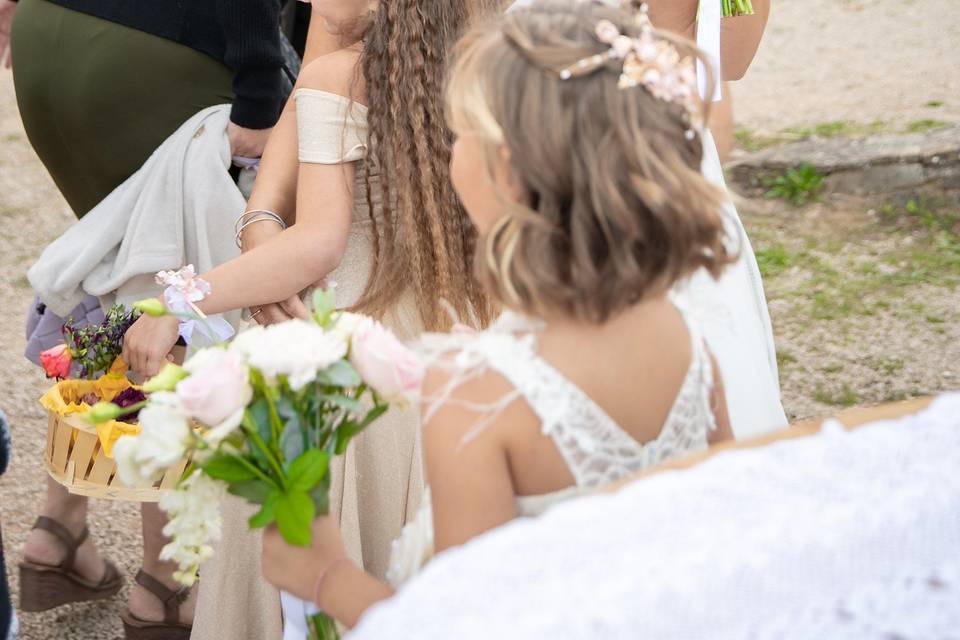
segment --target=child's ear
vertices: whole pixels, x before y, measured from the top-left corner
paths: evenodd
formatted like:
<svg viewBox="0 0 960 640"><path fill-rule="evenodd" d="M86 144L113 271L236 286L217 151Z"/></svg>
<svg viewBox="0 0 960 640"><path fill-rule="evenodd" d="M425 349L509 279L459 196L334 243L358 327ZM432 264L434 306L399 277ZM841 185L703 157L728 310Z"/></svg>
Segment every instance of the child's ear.
<svg viewBox="0 0 960 640"><path fill-rule="evenodd" d="M496 179L498 184L511 199L517 202L525 202L527 199L527 191L522 181L516 172L512 163L512 157L509 149L505 146L501 146L498 151L498 162Z"/></svg>

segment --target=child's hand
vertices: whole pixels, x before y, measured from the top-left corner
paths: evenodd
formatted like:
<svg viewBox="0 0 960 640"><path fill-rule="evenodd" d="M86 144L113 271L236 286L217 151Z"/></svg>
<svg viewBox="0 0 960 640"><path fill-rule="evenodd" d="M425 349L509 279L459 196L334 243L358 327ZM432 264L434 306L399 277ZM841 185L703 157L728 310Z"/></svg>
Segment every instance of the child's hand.
<svg viewBox="0 0 960 640"><path fill-rule="evenodd" d="M313 524L313 542L309 548L298 547L286 544L275 525L269 527L264 531L262 550L262 571L265 579L279 589L288 592L305 601L312 602L317 579L335 562L347 559L347 553L336 521L327 515L316 519Z"/></svg>
<svg viewBox="0 0 960 640"><path fill-rule="evenodd" d="M179 338L179 319L174 316L166 316L158 317L143 315L127 330L124 339L122 356L133 372L145 378L155 376L167 361L173 359L171 352Z"/></svg>

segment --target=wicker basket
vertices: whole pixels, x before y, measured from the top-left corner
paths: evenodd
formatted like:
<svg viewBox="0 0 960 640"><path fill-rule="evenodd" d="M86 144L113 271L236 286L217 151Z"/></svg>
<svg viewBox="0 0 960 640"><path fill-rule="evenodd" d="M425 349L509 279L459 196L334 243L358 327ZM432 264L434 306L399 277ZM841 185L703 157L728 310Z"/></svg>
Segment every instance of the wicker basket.
<svg viewBox="0 0 960 640"><path fill-rule="evenodd" d="M46 445L44 457L48 472L53 479L65 487L70 493L104 499L140 502L154 502L159 500L165 490L173 488L182 476L188 464L188 460L182 460L166 470L161 479L151 487L126 487L118 476L115 463L103 450L95 428L78 415L61 416L48 410L49 419Z"/></svg>

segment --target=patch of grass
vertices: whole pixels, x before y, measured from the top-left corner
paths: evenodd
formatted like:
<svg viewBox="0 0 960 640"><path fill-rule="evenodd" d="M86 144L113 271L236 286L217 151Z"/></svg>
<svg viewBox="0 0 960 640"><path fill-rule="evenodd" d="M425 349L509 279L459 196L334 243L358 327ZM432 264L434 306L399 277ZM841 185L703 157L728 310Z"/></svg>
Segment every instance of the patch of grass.
<svg viewBox="0 0 960 640"><path fill-rule="evenodd" d="M783 244L778 244L774 246L766 249L759 249L755 253L759 268L764 278L773 278L792 266L794 259Z"/></svg>
<svg viewBox="0 0 960 640"><path fill-rule="evenodd" d="M791 168L779 175L768 178L763 181L768 190L765 194L765 198L782 198L794 206L801 207L817 199L824 188L824 178L812 164L804 163L794 168Z"/></svg>
<svg viewBox="0 0 960 640"><path fill-rule="evenodd" d="M21 276L15 279L13 283L16 288L23 289L30 289L31 285L29 281L25 275L21 275Z"/></svg>
<svg viewBox="0 0 960 640"><path fill-rule="evenodd" d="M827 390L821 386L817 387L813 394L813 399L820 403L832 406L849 407L856 405L859 401L859 395L845 383L839 391L831 391Z"/></svg>
<svg viewBox="0 0 960 640"><path fill-rule="evenodd" d="M748 152L754 152L783 143L785 141L780 137L759 135L747 128L739 128L734 133L734 137L738 146Z"/></svg>
<svg viewBox="0 0 960 640"><path fill-rule="evenodd" d="M835 363L824 367L821 369L823 373L830 374L838 373L844 370L844 366L839 363Z"/></svg>
<svg viewBox="0 0 960 640"><path fill-rule="evenodd" d="M845 120L838 120L819 123L814 125L794 126L782 130L782 135L788 139L797 140L803 140L815 137L828 139L843 136L859 136L876 134L885 131L888 126L885 121L877 120L866 124Z"/></svg>
<svg viewBox="0 0 960 640"><path fill-rule="evenodd" d="M949 126L948 123L939 120L931 119L921 119L910 122L903 130L907 133L921 133L941 129Z"/></svg>
<svg viewBox="0 0 960 640"><path fill-rule="evenodd" d="M880 207L878 211L878 218L885 223L894 223L909 229L923 228L927 230L937 232L942 231L953 232L960 231L960 210L944 198L922 194L908 198L903 204L887 203Z"/></svg>
<svg viewBox="0 0 960 640"><path fill-rule="evenodd" d="M879 360L874 364L874 368L886 376L891 376L903 369L905 363L903 359L891 357L886 357Z"/></svg>
<svg viewBox="0 0 960 640"><path fill-rule="evenodd" d="M777 350L776 353L777 365L781 368L789 364L793 364L797 362L797 358L791 353L787 351L783 350Z"/></svg>
<svg viewBox="0 0 960 640"><path fill-rule="evenodd" d="M925 103L925 107L932 108L939 108L943 106L944 106L944 102L940 100L932 100Z"/></svg>
<svg viewBox="0 0 960 640"><path fill-rule="evenodd" d="M7 133L3 138L3 142L15 142L21 139L20 134L16 133Z"/></svg>
<svg viewBox="0 0 960 640"><path fill-rule="evenodd" d="M925 318L928 323L935 324L943 324L947 321L943 317L937 316L929 315Z"/></svg>

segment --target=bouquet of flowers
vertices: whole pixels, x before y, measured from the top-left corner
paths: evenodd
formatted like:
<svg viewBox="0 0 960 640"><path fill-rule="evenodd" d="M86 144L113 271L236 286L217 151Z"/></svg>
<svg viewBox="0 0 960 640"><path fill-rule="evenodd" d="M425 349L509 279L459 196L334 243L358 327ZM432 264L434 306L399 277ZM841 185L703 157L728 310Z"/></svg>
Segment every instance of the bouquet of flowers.
<svg viewBox="0 0 960 640"><path fill-rule="evenodd" d="M109 371L122 351L122 340L125 333L139 315L138 310L129 311L120 305L115 305L108 311L104 320L99 324L92 324L76 327L71 319L64 324L62 331L65 342L45 351L40 354L41 363L48 378L64 379L70 377L71 371L78 367L78 377L85 379L92 379Z"/></svg>
<svg viewBox="0 0 960 640"><path fill-rule="evenodd" d="M406 405L417 399L423 374L423 364L382 325L363 315L335 311L333 293L320 291L315 295L313 318L246 330L228 346L211 347L197 352L181 366L169 364L143 387L152 394L142 407L140 435L120 438L113 449L122 481L131 485L152 483L156 473L178 459L189 455L193 461L180 485L161 499L160 506L171 518L163 533L173 538L160 557L179 563L178 579L186 585L194 583L199 565L213 555L210 542L219 536L220 522L218 503L226 491L261 507L248 523L255 529L275 523L288 544L309 546L313 518L328 512L329 467L332 458L345 452L350 441L395 404ZM318 637L336 637L335 624L320 613L310 623ZM102 404L94 412L96 419L108 419L122 409ZM164 313L160 306L140 305L148 313Z"/></svg>
<svg viewBox="0 0 960 640"><path fill-rule="evenodd" d="M723 17L733 17L745 15L752 15L754 11L751 0L720 0L722 4L722 13Z"/></svg>

